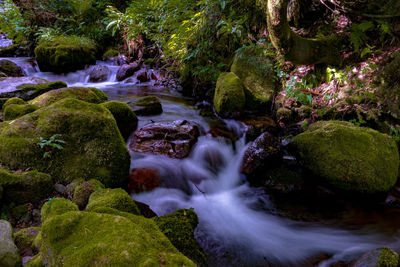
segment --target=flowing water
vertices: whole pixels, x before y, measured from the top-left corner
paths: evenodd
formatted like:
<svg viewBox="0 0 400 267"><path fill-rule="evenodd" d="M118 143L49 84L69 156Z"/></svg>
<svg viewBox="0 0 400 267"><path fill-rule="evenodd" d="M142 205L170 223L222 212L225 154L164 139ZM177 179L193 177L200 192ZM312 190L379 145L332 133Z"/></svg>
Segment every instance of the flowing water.
<svg viewBox="0 0 400 267"><path fill-rule="evenodd" d="M131 152L132 158L131 168L146 168L157 169L162 176L164 187L146 193L136 194L131 196L136 200L146 203L159 215L167 214L181 208L194 208L199 217L199 225L196 231L196 237L208 256L209 266L312 266L315 258L322 258L316 262L321 266L328 266L340 262L349 262L370 249L387 246L399 251L398 233L400 218L399 214L373 205L365 207L343 204L331 206L317 201L305 202L301 200L279 199L267 194L261 189L251 187L239 172L239 168L246 145L243 125L232 120L219 122L215 119L200 116L191 99L186 99L172 89L156 87L151 83L137 85L135 78L127 83L119 83L114 80L118 67L106 62L96 63L108 66L112 72L107 82L93 84L88 82L88 70L62 75L40 72L29 58L14 58L13 61L22 66L28 75L47 79L51 81L63 80L70 86L92 86L104 90L111 100L129 101L144 95L156 95L161 98L164 111L160 116L139 117L139 127L151 122L169 121L184 119L197 123L205 134L214 123L222 123L239 137L234 145L227 140L206 135L200 137L191 154L187 159L179 160L165 157Z"/></svg>

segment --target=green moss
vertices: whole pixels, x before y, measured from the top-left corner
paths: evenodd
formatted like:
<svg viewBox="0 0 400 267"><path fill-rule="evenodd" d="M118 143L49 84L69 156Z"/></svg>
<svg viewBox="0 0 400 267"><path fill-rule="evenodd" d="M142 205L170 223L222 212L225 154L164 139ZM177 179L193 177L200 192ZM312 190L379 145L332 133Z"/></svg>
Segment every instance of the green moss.
<svg viewBox="0 0 400 267"><path fill-rule="evenodd" d="M64 88L50 91L39 96L29 102L31 104L41 107L47 106L52 104L62 99L68 98L72 98L84 101L86 102L99 104L107 100L107 97L104 92L98 89L94 88L74 87Z"/></svg>
<svg viewBox="0 0 400 267"><path fill-rule="evenodd" d="M379 265L377 266L388 267L397 267L399 263L399 255L395 252L389 248L382 248L381 250L381 254L379 258Z"/></svg>
<svg viewBox="0 0 400 267"><path fill-rule="evenodd" d="M246 98L245 100L244 86L242 82L237 75L231 72L232 73L223 73L219 76L216 87L214 98L214 105L216 110L220 115L225 116L235 115L239 113L244 110Z"/></svg>
<svg viewBox="0 0 400 267"><path fill-rule="evenodd" d="M84 181L76 186L75 187L72 201L81 209L85 208L89 200L90 195L97 190L101 190L105 188L103 184L100 182L94 179L93 179L86 182Z"/></svg>
<svg viewBox="0 0 400 267"><path fill-rule="evenodd" d="M66 199L62 198L54 198L56 199L51 199L44 204L41 210L41 218L42 222L44 222L50 218L54 216L59 215L66 213L70 211L78 211L78 206L72 202Z"/></svg>
<svg viewBox="0 0 400 267"><path fill-rule="evenodd" d="M18 65L11 61L7 60L0 60L0 72L2 72L8 76L9 77L19 77L24 76L22 69Z"/></svg>
<svg viewBox="0 0 400 267"><path fill-rule="evenodd" d="M281 108L277 110L276 116L279 120L283 121L288 122L292 119L292 111L289 109L285 108Z"/></svg>
<svg viewBox="0 0 400 267"><path fill-rule="evenodd" d="M347 122L333 121L321 121L310 126L307 132L301 134L295 137L295 143L298 147L301 158L307 167L320 176L328 183L340 189L360 192L365 193L372 193L389 191L393 187L397 180L399 161L398 149L393 139L389 136L368 128L361 128Z"/></svg>
<svg viewBox="0 0 400 267"><path fill-rule="evenodd" d="M3 112L3 116L5 121L9 120L13 120L20 117L33 112L40 108L35 105L27 104L20 105L16 104L10 104L12 105L7 105Z"/></svg>
<svg viewBox="0 0 400 267"><path fill-rule="evenodd" d="M161 101L158 97L154 96L144 96L146 97L141 97L133 101L128 103L131 108L132 106L132 108L137 115L145 115L143 116L150 115L157 115L162 113L163 111Z"/></svg>
<svg viewBox="0 0 400 267"><path fill-rule="evenodd" d="M125 212L127 212L138 215L140 214L140 212L134 201L127 192L122 189L106 189L100 190L95 192L91 194L89 200L86 210L91 211L97 208L102 207L106 207L116 209Z"/></svg>
<svg viewBox="0 0 400 267"><path fill-rule="evenodd" d="M119 129L122 135L125 139L127 139L133 131L137 128L138 120L137 116L129 105L123 102L111 101L110 102L106 102L101 104L102 105L108 109L113 115L117 123Z"/></svg>
<svg viewBox="0 0 400 267"><path fill-rule="evenodd" d="M8 99L7 99L3 105L3 107L2 105L3 110L9 105L15 104L18 105L22 105L27 103L23 100L23 99L15 97L12 98Z"/></svg>
<svg viewBox="0 0 400 267"><path fill-rule="evenodd" d="M104 53L102 58L105 59L112 58L110 57L115 57L119 55L119 51L118 51L114 49L109 49Z"/></svg>
<svg viewBox="0 0 400 267"><path fill-rule="evenodd" d="M13 235L14 237L14 241L16 245L18 248L29 247L33 247L33 244L35 239L39 233L40 231L40 227L28 227L30 228L25 228L19 231Z"/></svg>
<svg viewBox="0 0 400 267"><path fill-rule="evenodd" d="M128 180L130 164L130 156L124 141L118 130L115 120L111 113L104 107L74 99L64 99L26 115L6 124L0 128L0 162L12 169L25 169L30 168L51 174L53 178L59 182L68 183L79 178L98 180L108 187L118 187L125 186ZM50 158L43 159L45 150L40 148L38 144L40 137L47 139L56 134L60 134L65 143L62 150L50 149Z"/></svg>
<svg viewBox="0 0 400 267"><path fill-rule="evenodd" d="M132 266L132 262L136 266L195 266L192 262L185 257L176 250L169 241L159 230L152 220L137 216L132 215L130 219L120 216L90 212L70 212L59 216L55 216L44 223L42 227L43 244L41 248L41 252L44 262L51 266Z"/></svg>
<svg viewBox="0 0 400 267"><path fill-rule="evenodd" d="M26 101L33 99L38 96L49 91L61 88L63 88L68 87L66 83L62 81L57 81L53 82L50 82L42 84L25 84L19 85L15 91L7 93L2 93L7 97L17 97L22 99Z"/></svg>
<svg viewBox="0 0 400 267"><path fill-rule="evenodd" d="M249 47L241 50L235 55L233 63L231 67L231 72L235 73L242 81L245 87L246 99L246 107L253 110L271 103L273 99L274 94L277 87L273 60L267 55L267 51L265 47L259 46L261 47Z"/></svg>
<svg viewBox="0 0 400 267"><path fill-rule="evenodd" d="M25 267L45 267L45 265L43 261L43 259L41 255L42 254L37 254L26 263Z"/></svg>
<svg viewBox="0 0 400 267"><path fill-rule="evenodd" d="M35 171L24 172L18 173L13 173L3 168L0 168L0 184L3 189L3 203L25 204L26 203L37 203L48 196L52 192L53 188L53 182L51 177L47 174L42 173Z"/></svg>
<svg viewBox="0 0 400 267"><path fill-rule="evenodd" d="M205 256L200 247L194 238L194 231L198 224L198 218L196 213L192 210L178 210L171 214L160 217L153 218L160 229L168 238L171 242L178 250L198 264L201 265L205 264Z"/></svg>
<svg viewBox="0 0 400 267"><path fill-rule="evenodd" d="M73 36L64 36L62 37L58 37L50 42L40 43L35 49L35 55L39 68L44 72L66 73L82 69L87 65L91 65L95 64L96 58L95 59L96 46L91 40L85 40L81 37Z"/></svg>

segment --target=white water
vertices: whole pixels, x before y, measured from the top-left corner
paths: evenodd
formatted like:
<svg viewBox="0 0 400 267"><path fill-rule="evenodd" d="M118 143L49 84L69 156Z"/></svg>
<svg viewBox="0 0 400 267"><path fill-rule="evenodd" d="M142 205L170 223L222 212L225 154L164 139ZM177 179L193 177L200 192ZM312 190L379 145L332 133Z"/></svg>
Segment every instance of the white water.
<svg viewBox="0 0 400 267"><path fill-rule="evenodd" d="M196 231L196 237L207 253L210 266L289 266L300 266L311 257L324 253L334 256L329 260L321 263L320 266L326 266L339 261L350 261L364 252L377 247L388 246L398 249L398 235L386 234L376 225L369 225L344 229L343 226L336 226L334 222L315 223L295 221L274 215L270 212L276 209L263 190L250 187L239 172L239 168L246 145L243 136L234 146L223 138L215 138L208 136L201 136L189 158L182 160L177 160L159 156L132 153L132 168L150 168L159 170L163 180L162 187L147 193L132 195L137 200L147 203L159 215L168 214L180 208L194 208L199 217L200 224ZM42 72L27 58L13 58L12 60L22 67L29 76L40 77L52 81L63 80L70 86L91 86L103 89L112 100L128 101L135 98L139 95L156 94L162 99L164 113L158 116L140 117L139 127L152 121L172 121L178 119L185 119L195 121L207 132L210 128L208 120L200 116L195 108L184 101L176 92L149 86L137 86L134 79L127 83L119 83L114 80L118 67L106 62L98 62L98 64L107 65L112 71L108 81L100 83L88 83L89 69L63 75ZM243 126L235 121L224 121L227 126L240 137L243 131Z"/></svg>

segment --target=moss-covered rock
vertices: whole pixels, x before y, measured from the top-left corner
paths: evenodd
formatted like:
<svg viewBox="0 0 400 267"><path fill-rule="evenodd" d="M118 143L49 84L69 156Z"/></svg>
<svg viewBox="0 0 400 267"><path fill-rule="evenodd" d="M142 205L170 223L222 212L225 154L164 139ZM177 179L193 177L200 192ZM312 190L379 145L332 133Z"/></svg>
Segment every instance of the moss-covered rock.
<svg viewBox="0 0 400 267"><path fill-rule="evenodd" d="M25 169L30 168L51 174L53 178L59 182L68 183L79 178L98 180L108 187L115 187L126 186L129 177L130 159L129 153L112 114L104 107L74 99L64 99L19 118L10 123L4 123L0 129L0 162L12 169ZM63 149L56 149L51 146L39 146L41 136L44 140L59 139L65 141L62 145ZM46 152L48 156L44 158Z"/></svg>
<svg viewBox="0 0 400 267"><path fill-rule="evenodd" d="M46 198L52 192L53 188L53 181L50 175L42 173L35 171L12 173L12 172L3 168L0 168L0 184L3 189L3 203L25 204L26 203L37 203Z"/></svg>
<svg viewBox="0 0 400 267"><path fill-rule="evenodd" d="M36 106L42 107L50 105L62 99L71 98L81 100L86 102L99 104L100 103L107 101L108 97L104 92L96 88L72 87L68 88L63 88L55 90L50 91L39 96L29 102L31 104L38 105Z"/></svg>
<svg viewBox="0 0 400 267"><path fill-rule="evenodd" d="M161 101L158 97L154 96L144 96L146 97L141 97L137 99L134 101L128 103L128 105L132 108L135 113L135 114L143 116L153 115L157 115L162 113L163 111Z"/></svg>
<svg viewBox="0 0 400 267"><path fill-rule="evenodd" d="M108 49L103 55L102 57L104 61L105 60L115 57L119 55L119 51L118 51L114 49Z"/></svg>
<svg viewBox="0 0 400 267"><path fill-rule="evenodd" d="M395 252L389 248L385 247L386 248L380 248L370 251L366 253L359 259L354 263L353 267L397 267L399 263L399 255Z"/></svg>
<svg viewBox="0 0 400 267"><path fill-rule="evenodd" d="M267 104L271 104L277 86L274 68L274 63L271 58L267 54L267 49L261 46L259 47L249 47L241 50L235 55L233 63L231 67L231 72L235 73L242 81L245 87L246 99L246 107L254 110L258 107L266 106Z"/></svg>
<svg viewBox="0 0 400 267"><path fill-rule="evenodd" d="M216 87L214 98L214 105L216 110L220 115L225 117L234 116L238 115L244 110L246 101L243 83L236 74L231 72L229 73L223 73L219 76Z"/></svg>
<svg viewBox="0 0 400 267"><path fill-rule="evenodd" d="M2 98L10 98L17 97L22 99L26 101L33 99L38 96L49 91L61 88L63 88L68 87L66 83L62 81L56 81L54 82L48 82L37 84L24 84L16 85L15 90L8 92L4 92L0 94L1 99Z"/></svg>
<svg viewBox="0 0 400 267"><path fill-rule="evenodd" d="M51 198L44 204L41 210L41 218L42 222L44 222L50 218L54 216L63 214L72 211L78 211L78 206L69 200L62 198Z"/></svg>
<svg viewBox="0 0 400 267"><path fill-rule="evenodd" d="M46 265L53 266L131 266L134 262L134 266L195 266L191 261L177 251L166 237L159 230L152 220L138 216L132 215L129 219L121 216L89 212L69 212L62 215L53 217L45 222L42 226L42 233L43 243L41 249L41 254Z"/></svg>
<svg viewBox="0 0 400 267"><path fill-rule="evenodd" d="M73 196L73 200L72 200L80 209L84 209L86 206L89 200L90 195L95 191L104 189L105 187L102 183L97 180L93 179L91 179L91 180L80 183L75 186Z"/></svg>
<svg viewBox="0 0 400 267"><path fill-rule="evenodd" d="M14 239L14 241L16 245L20 251L30 249L32 249L34 242L35 238L36 238L40 231L40 227L28 227L30 228L25 228L20 230L13 235Z"/></svg>
<svg viewBox="0 0 400 267"><path fill-rule="evenodd" d="M136 115L133 111L131 107L127 104L123 102L113 101L109 101L111 102L107 102L100 104L102 105L108 109L113 115L117 123L119 129L122 135L126 140L134 130L136 130L138 123L138 119Z"/></svg>
<svg viewBox="0 0 400 267"><path fill-rule="evenodd" d="M41 71L46 72L65 73L83 69L87 65L94 65L96 61L95 55L96 49L94 42L86 42L76 43L74 38L65 37L63 38L59 38L51 42L39 44L35 49L35 57Z"/></svg>
<svg viewBox="0 0 400 267"><path fill-rule="evenodd" d="M134 201L127 192L122 189L106 189L102 190L99 190L91 194L89 200L88 204L86 208L87 211L91 211L95 209L100 207L104 207L116 209L125 212L127 212L138 215L140 214L140 212Z"/></svg>
<svg viewBox="0 0 400 267"><path fill-rule="evenodd" d="M25 267L45 267L42 256L40 255L42 254L37 254L26 263Z"/></svg>
<svg viewBox="0 0 400 267"><path fill-rule="evenodd" d="M3 110L9 105L14 105L12 104L21 105L26 104L26 103L23 99L15 97L11 98L10 98L6 100L2 107L3 109Z"/></svg>
<svg viewBox="0 0 400 267"><path fill-rule="evenodd" d="M0 71L7 75L9 77L18 77L25 76L23 70L21 70L23 69L13 62L8 60L0 60Z"/></svg>
<svg viewBox="0 0 400 267"><path fill-rule="evenodd" d="M206 258L200 247L194 238L194 231L198 224L198 218L196 213L192 210L178 210L171 214L160 217L153 218L160 229L168 238L175 247L181 252L189 258L198 264L201 265L205 264Z"/></svg>
<svg viewBox="0 0 400 267"><path fill-rule="evenodd" d="M37 110L39 107L35 105L27 104L20 105L16 104L10 104L12 105L7 105L5 109L3 111L3 117L5 121L12 120L13 120L22 116L33 112Z"/></svg>
<svg viewBox="0 0 400 267"><path fill-rule="evenodd" d="M365 193L372 193L389 191L393 187L397 180L399 161L398 149L393 139L389 136L368 128L360 128L348 122L334 121L320 121L310 126L306 132L295 137L295 144L297 145L301 158L305 165L315 173L323 178L325 182L339 189L354 191Z"/></svg>
<svg viewBox="0 0 400 267"><path fill-rule="evenodd" d="M10 223L4 220L0 220L0 266L5 267L12 267L21 266L21 258L18 252L18 250L13 241L12 236L12 227Z"/></svg>

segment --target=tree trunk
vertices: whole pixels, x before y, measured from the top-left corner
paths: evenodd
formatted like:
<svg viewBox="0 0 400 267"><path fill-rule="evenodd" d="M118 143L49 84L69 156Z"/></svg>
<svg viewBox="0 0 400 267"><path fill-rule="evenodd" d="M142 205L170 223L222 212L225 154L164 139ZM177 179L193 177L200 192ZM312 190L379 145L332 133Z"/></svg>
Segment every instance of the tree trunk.
<svg viewBox="0 0 400 267"><path fill-rule="evenodd" d="M340 45L340 38L320 38L318 39L304 38L298 35L290 28L287 16L288 0L263 0L267 2L267 16L269 36L274 46L284 58L295 64L304 65L325 63L328 64L336 65L340 63L340 55L339 51Z"/></svg>

